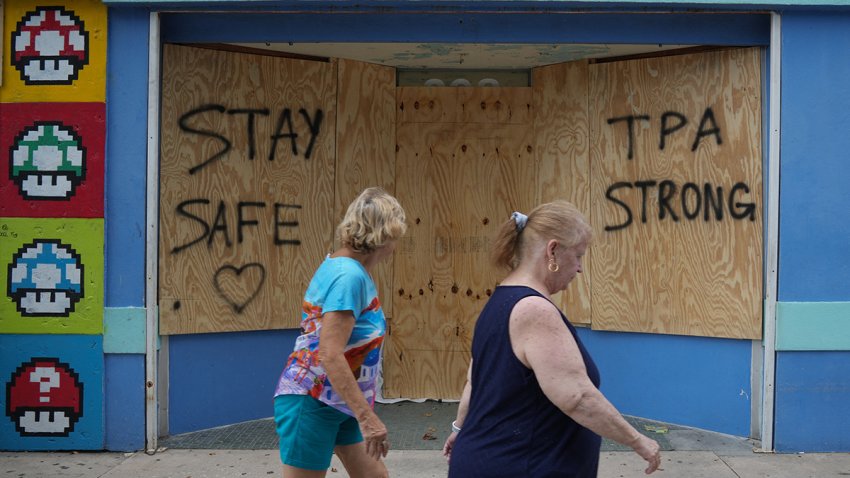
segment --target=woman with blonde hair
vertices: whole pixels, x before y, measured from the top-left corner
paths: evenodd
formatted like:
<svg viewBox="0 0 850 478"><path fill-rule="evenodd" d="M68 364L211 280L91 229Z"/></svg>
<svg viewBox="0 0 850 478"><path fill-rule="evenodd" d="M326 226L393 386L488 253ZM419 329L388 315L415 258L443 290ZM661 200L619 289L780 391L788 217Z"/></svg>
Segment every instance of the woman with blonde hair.
<svg viewBox="0 0 850 478"><path fill-rule="evenodd" d="M449 461L449 477L468 478L518 477L553 478L557 477L588 478L597 476L601 435L631 447L648 462L646 473L653 473L660 464L659 444L634 429L599 391L599 371L566 316L551 302L550 295L564 290L582 268L581 262L592 236L591 228L581 213L566 200L539 205L526 216L516 211L502 226L493 247L494 262L511 270L495 290L479 316L473 336L472 357L457 416L443 450Z"/></svg>
<svg viewBox="0 0 850 478"><path fill-rule="evenodd" d="M275 419L284 478L324 477L335 452L351 477L382 477L389 475L381 458L386 456L389 446L386 427L373 411L381 360L381 348L386 328L385 317L370 273L376 265L391 256L397 240L406 232L405 213L397 200L380 188L367 188L351 203L336 232L341 247L324 259L307 287L302 308L301 332L277 384L274 401Z"/></svg>

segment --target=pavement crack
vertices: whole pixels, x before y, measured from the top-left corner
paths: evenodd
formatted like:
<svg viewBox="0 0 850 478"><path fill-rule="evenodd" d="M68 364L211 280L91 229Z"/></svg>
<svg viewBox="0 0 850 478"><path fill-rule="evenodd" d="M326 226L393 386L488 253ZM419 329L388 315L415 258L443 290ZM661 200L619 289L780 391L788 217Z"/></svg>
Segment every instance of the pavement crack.
<svg viewBox="0 0 850 478"><path fill-rule="evenodd" d="M737 478L741 478L741 474L740 476L729 463L722 456L715 454L727 467Z"/></svg>

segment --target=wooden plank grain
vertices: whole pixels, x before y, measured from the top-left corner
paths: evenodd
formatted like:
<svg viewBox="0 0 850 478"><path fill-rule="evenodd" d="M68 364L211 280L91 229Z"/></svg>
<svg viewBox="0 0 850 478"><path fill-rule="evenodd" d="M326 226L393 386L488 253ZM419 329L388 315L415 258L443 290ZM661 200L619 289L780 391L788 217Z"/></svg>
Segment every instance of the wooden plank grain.
<svg viewBox="0 0 850 478"><path fill-rule="evenodd" d="M385 351L385 360L391 358L401 365L384 371L384 380L383 396L387 398L420 398L456 400L466 380L466 372L470 359L470 353L463 351L446 351L439 353L432 351L419 350L401 351L397 348L387 347Z"/></svg>
<svg viewBox="0 0 850 478"><path fill-rule="evenodd" d="M426 87L398 87L397 92L397 103L396 107L398 124L409 123L453 123L459 120L461 110L458 101L458 88Z"/></svg>
<svg viewBox="0 0 850 478"><path fill-rule="evenodd" d="M336 80L336 64L276 58L171 45L163 46L163 79L160 218L160 331L165 334L258 330L299 326L302 294L316 266L331 246L332 229Z"/></svg>
<svg viewBox="0 0 850 478"><path fill-rule="evenodd" d="M338 224L343 217L349 204L365 188L376 185L395 195L395 70L389 67L351 60L339 59L338 64L337 134L336 149L334 224ZM392 285L393 258L379 265L373 273L385 315L389 317L393 315Z"/></svg>
<svg viewBox="0 0 850 478"><path fill-rule="evenodd" d="M535 68L532 73L535 147L535 156L539 165L537 203L540 204L563 198L573 204L591 220L591 198L588 132L588 63L580 61ZM583 273L577 277L565 292L553 297L553 301L561 306L572 323L587 325L591 323L591 310L590 289L594 248L591 244L583 261Z"/></svg>
<svg viewBox="0 0 850 478"><path fill-rule="evenodd" d="M758 339L761 335L762 226L761 211L761 123L759 49L732 49L697 54L590 65L592 194L594 222L600 239L594 247L592 300L594 329Z"/></svg>
<svg viewBox="0 0 850 478"><path fill-rule="evenodd" d="M532 105L532 92L530 88L524 87L467 87L457 89L460 122L471 123L517 124L518 125L527 124L531 121Z"/></svg>
<svg viewBox="0 0 850 478"><path fill-rule="evenodd" d="M480 310L504 273L489 264L490 243L498 227L514 210L531 208L535 197L536 165L533 153L530 115L525 123L515 124L516 115L488 116L476 121L446 121L445 117L463 118L464 106L442 90L431 88L402 88L398 93L399 104L416 97L421 104L429 104L434 93L434 102L446 113L426 121L399 115L396 166L397 193L408 212L411 223L409 233L396 252L394 273L395 287L392 332L388 340L385 358L386 395L457 398L461 391L468 362L450 364L445 358L469 353L473 329ZM530 88L515 91L519 99L511 98L511 92L492 93L488 101L502 101L506 104L529 104ZM435 382L429 374L438 369L446 378Z"/></svg>

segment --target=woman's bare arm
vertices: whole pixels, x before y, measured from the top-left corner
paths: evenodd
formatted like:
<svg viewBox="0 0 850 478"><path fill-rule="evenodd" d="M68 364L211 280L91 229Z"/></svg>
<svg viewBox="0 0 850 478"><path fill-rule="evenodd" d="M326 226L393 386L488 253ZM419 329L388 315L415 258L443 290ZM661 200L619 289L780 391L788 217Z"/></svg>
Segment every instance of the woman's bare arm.
<svg viewBox="0 0 850 478"><path fill-rule="evenodd" d="M630 425L589 379L578 345L555 307L542 297L529 297L519 302L512 313L510 321L510 334L512 347L517 358L534 372L544 394L566 414L578 423L601 436L631 447L649 463L646 474L654 472L660 463L659 447L655 441L641 434Z"/></svg>
<svg viewBox="0 0 850 478"><path fill-rule="evenodd" d="M467 379L463 389L454 425L461 429L469 409L469 402L471 395L471 384L472 360L470 360L470 364L467 371ZM443 449L443 455L450 459L451 453L458 433L452 430L445 443Z"/></svg>
<svg viewBox="0 0 850 478"><path fill-rule="evenodd" d="M355 319L352 311L334 311L323 314L319 342L319 355L321 363L335 391L345 402L355 415L366 443L367 454L376 459L386 455L388 447L382 446L387 437L387 429L366 400L344 355L344 350L353 330Z"/></svg>

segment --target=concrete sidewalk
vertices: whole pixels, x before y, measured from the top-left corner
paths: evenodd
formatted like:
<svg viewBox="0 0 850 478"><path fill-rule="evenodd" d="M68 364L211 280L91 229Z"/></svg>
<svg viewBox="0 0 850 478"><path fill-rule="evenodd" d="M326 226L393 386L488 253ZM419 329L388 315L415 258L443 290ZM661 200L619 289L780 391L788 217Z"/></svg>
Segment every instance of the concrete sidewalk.
<svg viewBox="0 0 850 478"><path fill-rule="evenodd" d="M263 478L280 476L279 459L275 450L198 450L168 449L151 456L141 453L126 454L112 453L0 452L0 476L22 478L42 477L115 478L235 478L244 477ZM741 453L725 454L715 451L669 451L663 453L662 469L651 476L671 478L821 478L850 476L850 454L784 454ZM392 450L386 460L392 478L419 478L446 477L447 465L440 452L432 450ZM644 477L642 460L631 452L602 452L599 478L631 478ZM345 478L349 477L335 458L331 470L326 475L330 478Z"/></svg>
<svg viewBox="0 0 850 478"><path fill-rule="evenodd" d="M70 453L44 452L0 452L0 478L65 477L88 478L200 478L281 477L281 469L273 427L263 419L175 437L160 442L163 446L157 454L88 452ZM758 442L750 439L632 417L625 417L640 431L657 440L662 448L662 469L650 476L664 478L808 478L850 477L850 454L781 454L757 453ZM394 405L382 408L382 417L390 428L393 447L385 461L393 478L425 478L446 477L448 467L439 450L448 431L436 428L450 422L455 412L450 405L430 403ZM645 466L639 457L621 445L605 440L602 447L599 478L643 478ZM349 478L340 462L335 457L327 478ZM236 446L249 446L257 449L235 449Z"/></svg>

